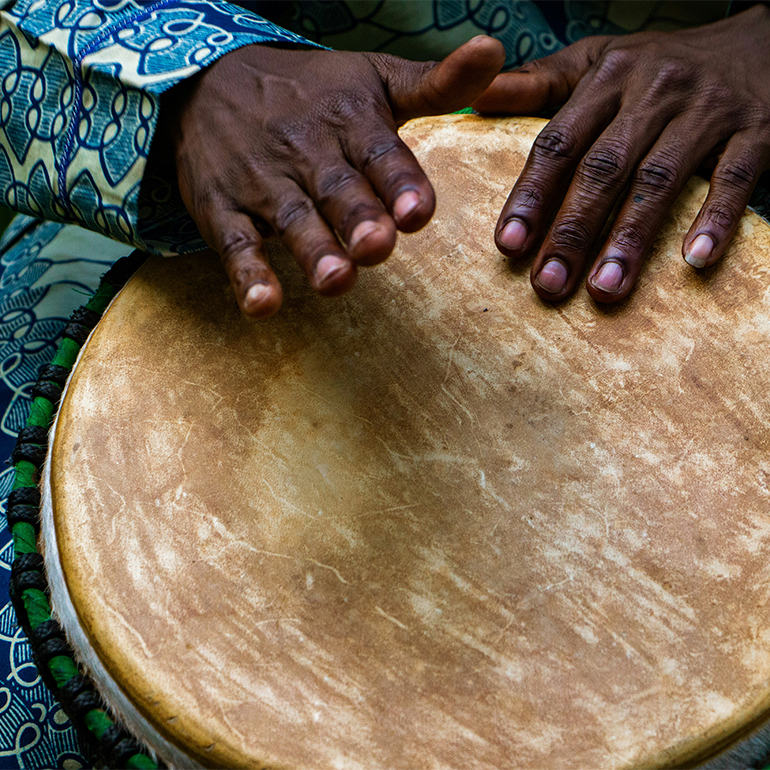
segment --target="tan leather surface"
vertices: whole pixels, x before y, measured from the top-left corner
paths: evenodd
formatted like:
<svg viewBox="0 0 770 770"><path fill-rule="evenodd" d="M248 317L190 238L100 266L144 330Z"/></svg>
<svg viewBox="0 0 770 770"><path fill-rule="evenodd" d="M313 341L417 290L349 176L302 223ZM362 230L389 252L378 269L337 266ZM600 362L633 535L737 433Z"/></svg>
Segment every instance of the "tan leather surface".
<svg viewBox="0 0 770 770"><path fill-rule="evenodd" d="M150 261L130 283L97 330L74 376L58 429L53 474L57 534L75 604L100 657L159 730L211 766L431 770L659 767L706 750L770 705L770 361L770 235L758 216L746 215L728 256L713 270L698 275L681 260L681 241L706 191L695 181L675 206L632 298L620 308L601 309L582 292L557 307L540 302L529 287L528 266L511 268L493 246L493 225L540 122L452 117L414 122L402 130L437 189L438 209L431 226L401 240L387 264L364 271L354 292L336 301L313 297L286 255L273 251L288 296L280 314L264 323L241 319L214 256Z"/></svg>

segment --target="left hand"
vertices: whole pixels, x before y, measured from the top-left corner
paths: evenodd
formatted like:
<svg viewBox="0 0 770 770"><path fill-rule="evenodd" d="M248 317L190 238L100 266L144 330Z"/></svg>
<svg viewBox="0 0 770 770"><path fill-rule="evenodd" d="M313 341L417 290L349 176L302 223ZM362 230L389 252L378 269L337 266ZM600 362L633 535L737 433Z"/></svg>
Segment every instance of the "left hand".
<svg viewBox="0 0 770 770"><path fill-rule="evenodd" d="M696 269L714 264L726 250L761 173L770 166L770 8L756 6L743 13L707 26L675 32L647 32L618 37L588 37L550 56L498 77L474 106L481 113L529 114L566 103L538 136L523 171L504 206L496 230L497 248L510 257L523 257L539 248L531 270L532 287L544 300L561 301L575 289L587 259L616 203L622 201L616 220L587 278L587 291L598 302L616 302L626 297L634 286L646 254L668 210L688 180L703 163L718 156L707 198L683 242L683 257Z"/></svg>

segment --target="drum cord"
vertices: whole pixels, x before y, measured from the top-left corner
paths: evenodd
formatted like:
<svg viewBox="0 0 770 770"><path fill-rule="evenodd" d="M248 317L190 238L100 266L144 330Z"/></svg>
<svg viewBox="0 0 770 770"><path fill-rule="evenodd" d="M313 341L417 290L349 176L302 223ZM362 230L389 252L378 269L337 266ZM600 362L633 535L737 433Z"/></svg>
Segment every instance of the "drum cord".
<svg viewBox="0 0 770 770"><path fill-rule="evenodd" d="M21 430L11 459L14 467L14 482L7 504L7 522L12 535L14 554L11 572L10 595L19 623L28 638L37 669L46 685L58 700L89 748L100 755L106 766L117 768L156 769L162 766L146 753L132 735L114 720L91 680L81 670L59 622L53 617L43 558L37 546L40 523L40 472L46 460L48 437L64 387L82 347L111 301L146 258L140 251L117 261L103 277L96 292L86 305L76 310L63 332L61 342L51 364L40 367L38 380L31 393L33 400L25 427Z"/></svg>

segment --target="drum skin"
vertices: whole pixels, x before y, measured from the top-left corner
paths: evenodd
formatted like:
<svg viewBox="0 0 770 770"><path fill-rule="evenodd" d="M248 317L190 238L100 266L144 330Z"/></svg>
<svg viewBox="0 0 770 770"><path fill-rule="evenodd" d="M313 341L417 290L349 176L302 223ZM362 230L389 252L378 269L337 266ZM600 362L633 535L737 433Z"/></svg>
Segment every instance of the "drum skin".
<svg viewBox="0 0 770 770"><path fill-rule="evenodd" d="M770 705L770 234L759 217L747 213L726 257L713 269L696 272L681 259L681 242L706 193L707 183L694 179L672 209L631 299L615 307L600 307L582 290L560 305L543 304L529 287L529 264L511 265L493 246L494 223L543 121L454 116L413 121L401 131L436 187L438 206L430 226L400 240L386 264L364 271L351 294L332 300L315 297L289 257L276 246L270 254L285 288L285 305L275 317L257 323L241 317L215 255L146 262L112 306L84 350L60 411L51 469L56 537L70 595L95 652L129 698L162 735L205 766L307 770L453 770L659 768L703 758L763 715Z"/></svg>

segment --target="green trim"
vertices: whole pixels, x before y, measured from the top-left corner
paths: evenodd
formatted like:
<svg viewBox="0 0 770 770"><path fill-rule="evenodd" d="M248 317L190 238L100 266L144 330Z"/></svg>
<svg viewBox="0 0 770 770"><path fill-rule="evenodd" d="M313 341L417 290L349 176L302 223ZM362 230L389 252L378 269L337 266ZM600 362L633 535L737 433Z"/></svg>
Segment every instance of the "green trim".
<svg viewBox="0 0 770 770"><path fill-rule="evenodd" d="M12 535L14 554L37 553L37 537L35 529L32 525L24 522L18 522L12 528Z"/></svg>
<svg viewBox="0 0 770 770"><path fill-rule="evenodd" d="M30 414L26 424L30 426L49 428L52 421L53 415L55 411L55 406L47 399L39 396L34 399L30 409Z"/></svg>
<svg viewBox="0 0 770 770"><path fill-rule="evenodd" d="M51 610L50 605L46 596L41 590L33 588L27 588L22 593L22 600L30 625L33 630L42 623L51 619Z"/></svg>
<svg viewBox="0 0 770 770"><path fill-rule="evenodd" d="M61 687L72 678L80 673L78 668L73 659L65 655L61 655L51 658L48 662L48 667L57 686Z"/></svg>
<svg viewBox="0 0 770 770"><path fill-rule="evenodd" d="M91 709L85 716L84 722L89 730L100 740L103 735L114 723L104 711L100 709Z"/></svg>
<svg viewBox="0 0 770 770"><path fill-rule="evenodd" d="M132 769L136 768L138 770L157 770L158 766L148 755L142 754L136 754L130 757L126 763L126 767Z"/></svg>
<svg viewBox="0 0 770 770"><path fill-rule="evenodd" d="M51 363L71 369L75 362L80 352L80 346L73 340L69 338L63 338L57 351Z"/></svg>
<svg viewBox="0 0 770 770"><path fill-rule="evenodd" d="M93 296L85 306L91 311L103 314L117 293L120 287L117 287L105 281L102 281Z"/></svg>
<svg viewBox="0 0 770 770"><path fill-rule="evenodd" d="M37 471L36 467L31 463L25 460L19 460L15 466L15 477L12 489L16 489L26 487L36 487L38 482ZM29 419L25 425L31 426ZM48 427L46 426L35 426L38 427Z"/></svg>

